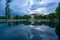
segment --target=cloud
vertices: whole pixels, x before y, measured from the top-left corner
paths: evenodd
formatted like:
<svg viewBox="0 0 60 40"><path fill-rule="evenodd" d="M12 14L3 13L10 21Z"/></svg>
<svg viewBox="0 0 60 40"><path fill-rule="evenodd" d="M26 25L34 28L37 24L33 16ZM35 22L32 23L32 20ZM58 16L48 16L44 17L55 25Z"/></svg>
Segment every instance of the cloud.
<svg viewBox="0 0 60 40"><path fill-rule="evenodd" d="M39 0L41 1L34 0L33 5L31 7L31 11L29 12L34 13L38 13L43 14L48 13L55 12L55 10L58 5L58 2L60 1L55 0L51 1L53 0Z"/></svg>
<svg viewBox="0 0 60 40"><path fill-rule="evenodd" d="M58 7L58 2L60 1L55 0L51 1L53 0L42 0L38 2L35 3L37 4L32 5L32 8L30 9L35 10L31 13L36 12L41 14L42 12L42 14L47 13L55 12L57 5Z"/></svg>
<svg viewBox="0 0 60 40"><path fill-rule="evenodd" d="M16 14L21 15L34 13L38 13L43 14L47 13L54 12L57 6L58 6L58 2L60 2L60 0L56 1L58 0L52 0L54 1L50 0L14 0L10 3L11 13L12 14ZM0 11L1 11L0 14L4 12L2 11L6 10L4 9L5 7L5 1L3 0L2 1L1 5L4 7L0 7L1 8Z"/></svg>
<svg viewBox="0 0 60 40"><path fill-rule="evenodd" d="M38 8L29 12L32 14L32 13L36 13L43 14L41 13L46 14L48 13L48 12L47 8L44 7Z"/></svg>

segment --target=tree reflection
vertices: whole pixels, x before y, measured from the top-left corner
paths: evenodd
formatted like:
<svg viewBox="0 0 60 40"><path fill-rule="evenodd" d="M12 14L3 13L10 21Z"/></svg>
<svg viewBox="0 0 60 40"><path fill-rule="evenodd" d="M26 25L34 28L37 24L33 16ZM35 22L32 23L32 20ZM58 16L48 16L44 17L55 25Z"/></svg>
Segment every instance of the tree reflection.
<svg viewBox="0 0 60 40"><path fill-rule="evenodd" d="M0 24L2 24L7 23L9 27L10 26L17 26L21 24L28 25L35 25L33 26L39 25L43 25L43 24L50 27L55 28L57 23L55 22L36 22L35 20L34 24L30 24L32 23L29 21L19 21L17 22L0 22Z"/></svg>
<svg viewBox="0 0 60 40"><path fill-rule="evenodd" d="M28 25L32 23L28 21L21 21L19 22L8 22L8 25L11 26L17 26L21 24Z"/></svg>
<svg viewBox="0 0 60 40"><path fill-rule="evenodd" d="M60 21L58 24L57 22L56 31L57 36L58 34L59 40L60 40Z"/></svg>

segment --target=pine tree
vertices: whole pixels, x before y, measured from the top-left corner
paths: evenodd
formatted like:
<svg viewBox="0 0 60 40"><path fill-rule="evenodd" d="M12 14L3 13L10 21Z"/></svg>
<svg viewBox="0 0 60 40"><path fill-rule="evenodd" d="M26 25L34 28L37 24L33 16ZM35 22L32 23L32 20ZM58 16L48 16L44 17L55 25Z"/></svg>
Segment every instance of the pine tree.
<svg viewBox="0 0 60 40"><path fill-rule="evenodd" d="M6 18L9 18L10 16L10 9L9 5L10 7L9 3L13 0L6 0L6 5L5 9L6 13L4 14L6 14Z"/></svg>

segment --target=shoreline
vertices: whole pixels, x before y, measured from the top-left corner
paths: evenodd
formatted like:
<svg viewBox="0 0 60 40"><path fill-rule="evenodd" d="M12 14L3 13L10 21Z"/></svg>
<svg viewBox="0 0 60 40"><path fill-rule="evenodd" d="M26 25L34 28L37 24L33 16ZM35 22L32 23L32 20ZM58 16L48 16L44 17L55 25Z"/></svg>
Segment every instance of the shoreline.
<svg viewBox="0 0 60 40"><path fill-rule="evenodd" d="M43 21L44 22L48 22L53 21L54 22L58 22L58 20L56 19L50 19L52 20L48 19L33 19L35 20L29 19L0 19L0 22L15 22L24 21L28 21L32 22L36 21L39 22Z"/></svg>

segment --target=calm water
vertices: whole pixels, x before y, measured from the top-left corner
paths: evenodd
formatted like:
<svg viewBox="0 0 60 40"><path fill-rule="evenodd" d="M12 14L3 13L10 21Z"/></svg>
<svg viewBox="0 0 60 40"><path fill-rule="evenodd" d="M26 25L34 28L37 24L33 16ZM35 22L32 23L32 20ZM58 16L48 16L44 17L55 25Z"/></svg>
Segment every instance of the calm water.
<svg viewBox="0 0 60 40"><path fill-rule="evenodd" d="M53 24L49 23L37 23L37 22L33 24L32 24L29 22L13 22L15 23L11 22L6 22L8 23L0 23L0 40L58 40L58 37L56 33L55 32L56 27L55 26L53 22Z"/></svg>

